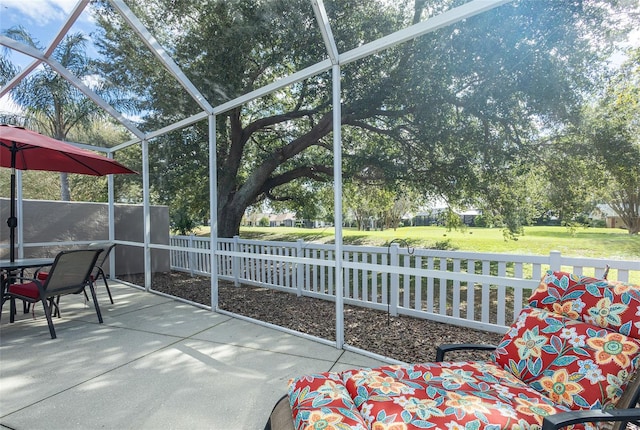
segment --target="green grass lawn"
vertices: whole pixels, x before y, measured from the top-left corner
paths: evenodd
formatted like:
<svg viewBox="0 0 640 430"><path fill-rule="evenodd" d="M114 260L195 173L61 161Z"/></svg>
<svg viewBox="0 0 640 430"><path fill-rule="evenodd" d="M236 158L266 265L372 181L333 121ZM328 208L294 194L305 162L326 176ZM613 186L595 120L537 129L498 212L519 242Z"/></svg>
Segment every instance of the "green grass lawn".
<svg viewBox="0 0 640 430"><path fill-rule="evenodd" d="M354 229L343 229L344 244L386 246L392 239L405 239L413 246L417 247L502 253L548 255L551 250L560 251L564 256L621 259L640 259L640 235L630 236L624 229L580 228L571 231L564 227L526 227L524 235L515 240L505 240L501 229L473 228L449 231L444 227L431 227L402 227L395 230L391 229L382 231L358 231ZM243 227L240 232L241 238L277 241L294 241L300 239L313 242L330 243L334 242L334 228L311 229L278 227ZM198 230L198 235L209 235L209 228Z"/></svg>

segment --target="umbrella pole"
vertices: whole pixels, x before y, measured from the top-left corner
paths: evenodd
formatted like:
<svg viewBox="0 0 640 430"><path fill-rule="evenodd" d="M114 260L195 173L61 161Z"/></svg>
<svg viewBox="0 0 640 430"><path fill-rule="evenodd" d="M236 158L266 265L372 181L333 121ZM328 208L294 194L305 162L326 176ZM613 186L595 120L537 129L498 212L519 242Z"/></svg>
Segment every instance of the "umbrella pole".
<svg viewBox="0 0 640 430"><path fill-rule="evenodd" d="M15 231L17 226L16 207L16 184L15 171L17 147L16 142L13 142L11 150L11 171L10 186L11 190L10 201L10 216L7 221L7 224L10 229L10 261L15 262Z"/></svg>

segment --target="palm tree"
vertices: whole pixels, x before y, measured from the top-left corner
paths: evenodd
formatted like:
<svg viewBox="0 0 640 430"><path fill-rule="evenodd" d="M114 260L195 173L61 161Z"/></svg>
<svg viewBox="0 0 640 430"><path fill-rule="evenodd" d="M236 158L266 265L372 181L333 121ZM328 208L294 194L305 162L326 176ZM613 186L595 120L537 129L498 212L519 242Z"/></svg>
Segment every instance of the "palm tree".
<svg viewBox="0 0 640 430"><path fill-rule="evenodd" d="M87 126L100 112L98 106L86 97L68 81L47 65L43 64L32 73L11 91L11 95L15 103L22 108L30 119L32 124L37 124L38 131L60 140L65 140L71 129L80 126ZM80 33L74 33L66 36L53 52L52 57L80 80L85 80L92 75L91 63L86 54L86 37ZM15 27L4 32L7 36L40 50L44 48L22 27ZM70 193L68 177L66 173L61 173L61 200L70 201Z"/></svg>

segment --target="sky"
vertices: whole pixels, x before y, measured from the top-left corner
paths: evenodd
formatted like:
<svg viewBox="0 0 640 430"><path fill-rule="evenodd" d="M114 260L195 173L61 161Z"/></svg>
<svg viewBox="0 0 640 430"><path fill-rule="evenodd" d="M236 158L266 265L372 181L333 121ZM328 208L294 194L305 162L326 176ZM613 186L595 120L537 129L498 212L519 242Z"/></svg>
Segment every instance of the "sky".
<svg viewBox="0 0 640 430"><path fill-rule="evenodd" d="M48 46L78 3L78 0L0 0L0 27L1 31L20 25L28 29L29 33L43 46ZM83 12L70 31L88 33L92 30L93 24L88 14ZM10 56L11 61L23 68L32 62L31 58L15 52L7 51ZM0 98L0 112L14 112L18 111L17 107L11 102L9 96Z"/></svg>
<svg viewBox="0 0 640 430"><path fill-rule="evenodd" d="M30 32L40 40L43 44L47 44L52 36L60 29L64 21L69 15L78 2L77 0L0 0L0 26L3 30L18 25L22 25L30 30ZM87 18L83 17L80 20L84 19L85 24L89 24Z"/></svg>

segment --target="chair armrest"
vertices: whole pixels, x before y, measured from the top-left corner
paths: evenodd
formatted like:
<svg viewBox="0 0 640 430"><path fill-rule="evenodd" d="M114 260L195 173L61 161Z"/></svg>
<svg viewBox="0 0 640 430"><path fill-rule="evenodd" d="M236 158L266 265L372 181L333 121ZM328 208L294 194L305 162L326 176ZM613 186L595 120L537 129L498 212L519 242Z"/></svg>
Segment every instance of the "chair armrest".
<svg viewBox="0 0 640 430"><path fill-rule="evenodd" d="M4 282L8 285L14 284L16 280L32 282L36 283L36 285L42 286L43 282L30 276L11 276L6 278ZM9 280L13 281L11 282L13 283L9 284Z"/></svg>
<svg viewBox="0 0 640 430"><path fill-rule="evenodd" d="M613 409L604 411L602 410L591 410L564 412L544 417L542 430L553 430L560 429L567 426L578 423L597 422L625 422L629 421L640 420L640 408L634 408L630 409Z"/></svg>
<svg viewBox="0 0 640 430"><path fill-rule="evenodd" d="M495 345L481 344L444 344L438 346L436 352L436 362L443 362L445 353L450 351L465 350L482 350L491 351L497 348Z"/></svg>
<svg viewBox="0 0 640 430"><path fill-rule="evenodd" d="M42 266L40 267L39 267L34 271L33 276L34 279L37 278L38 273L42 270L46 268L50 268L50 266Z"/></svg>

